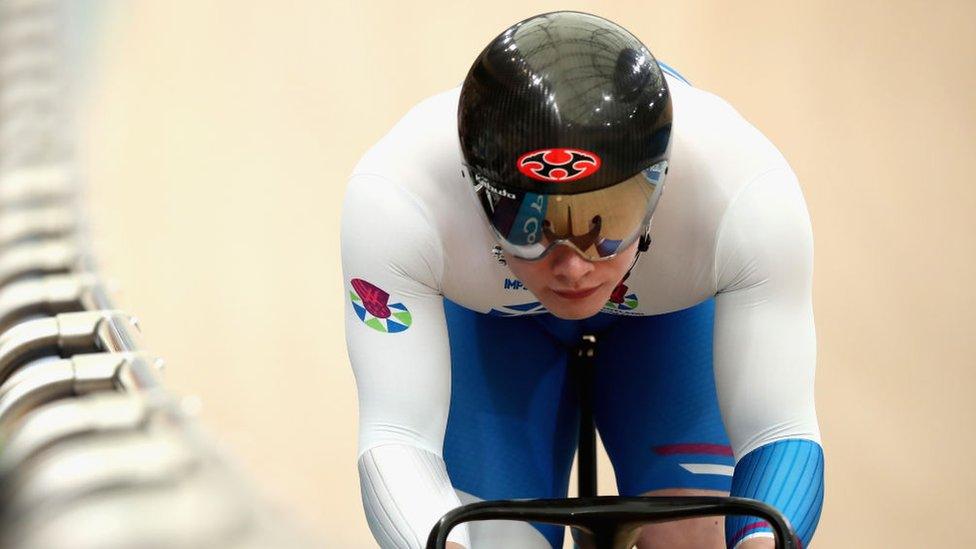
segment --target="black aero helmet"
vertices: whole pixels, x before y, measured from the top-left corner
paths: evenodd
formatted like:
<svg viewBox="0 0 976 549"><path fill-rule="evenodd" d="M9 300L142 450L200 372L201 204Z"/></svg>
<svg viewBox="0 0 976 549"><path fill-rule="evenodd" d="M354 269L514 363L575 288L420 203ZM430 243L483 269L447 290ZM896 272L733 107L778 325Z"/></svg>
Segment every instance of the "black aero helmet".
<svg viewBox="0 0 976 549"><path fill-rule="evenodd" d="M660 67L645 46L624 28L597 16L577 12L555 12L535 16L511 26L492 41L475 60L461 88L458 115L459 140L466 169L490 223L506 252L527 259L537 259L558 243L571 244L590 259L610 258L645 233L665 179L671 132L672 109L669 91Z"/></svg>

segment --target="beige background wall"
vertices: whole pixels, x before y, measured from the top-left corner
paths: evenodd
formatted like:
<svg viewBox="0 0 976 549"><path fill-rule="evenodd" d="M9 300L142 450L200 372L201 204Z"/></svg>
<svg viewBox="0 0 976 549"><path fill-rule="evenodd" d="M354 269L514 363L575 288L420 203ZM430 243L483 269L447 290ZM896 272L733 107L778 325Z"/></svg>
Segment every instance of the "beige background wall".
<svg viewBox="0 0 976 549"><path fill-rule="evenodd" d="M976 307L974 244L976 112L976 3L967 1L755 2L684 1L524 2L281 2L180 0L107 3L98 30L91 93L81 119L94 231L105 272L121 282L120 304L140 316L148 343L169 361L169 387L203 398L203 418L264 488L339 548L372 545L362 514L354 465L356 411L353 379L345 356L337 228L345 177L360 154L419 99L459 83L473 57L493 35L520 18L559 7L592 11L624 24L697 85L725 97L782 148L801 178L817 237L815 294L819 342L818 404L828 461L826 504L816 547L962 547L976 543L967 511L953 508L974 500L973 402Z"/></svg>

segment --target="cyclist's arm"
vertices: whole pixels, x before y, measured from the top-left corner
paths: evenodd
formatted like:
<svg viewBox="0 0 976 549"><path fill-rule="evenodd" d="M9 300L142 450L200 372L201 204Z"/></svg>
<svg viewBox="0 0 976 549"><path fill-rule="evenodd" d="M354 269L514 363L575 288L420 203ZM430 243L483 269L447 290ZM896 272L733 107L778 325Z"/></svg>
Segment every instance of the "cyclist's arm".
<svg viewBox="0 0 976 549"><path fill-rule="evenodd" d="M382 548L422 548L435 521L460 503L450 483L441 454L450 398L450 359L445 317L439 287L442 274L442 250L436 233L429 224L426 213L406 190L380 176L356 175L351 179L343 207L341 237L346 299L346 336L350 360L356 376L360 406L359 467L363 503L370 529ZM372 286L388 294L388 310L374 308L372 315L363 296L354 305L351 293L356 293L353 278L368 283L366 294ZM459 527L449 539L468 546L466 529Z"/></svg>
<svg viewBox="0 0 976 549"><path fill-rule="evenodd" d="M778 508L788 517L806 547L818 523L823 496L823 458L814 402L816 342L811 293L812 267L812 233L805 203L793 172L785 164L758 177L738 194L727 211L720 230L716 254L715 375L721 410L737 461L733 477L732 495L760 499ZM755 544L770 531L758 521L731 519L725 523L728 546L746 547L744 540Z"/></svg>
<svg viewBox="0 0 976 549"><path fill-rule="evenodd" d="M735 546L735 549L775 549L775 541L771 538L752 537L754 538L745 539Z"/></svg>

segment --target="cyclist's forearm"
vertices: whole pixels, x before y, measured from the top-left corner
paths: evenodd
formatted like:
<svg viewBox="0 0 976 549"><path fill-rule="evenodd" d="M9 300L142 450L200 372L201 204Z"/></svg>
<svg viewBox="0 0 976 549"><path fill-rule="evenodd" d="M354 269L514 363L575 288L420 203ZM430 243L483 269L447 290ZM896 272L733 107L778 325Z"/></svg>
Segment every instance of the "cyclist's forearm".
<svg viewBox="0 0 976 549"><path fill-rule="evenodd" d="M824 466L823 452L819 444L813 441L800 439L787 439L765 445L746 455L736 464L731 491L732 496L751 498L762 501L778 509L791 523L804 546L809 544L818 523L822 507L824 486L823 470ZM726 521L726 540L734 548L739 541L763 533L770 532L770 528L764 521L751 517L729 517Z"/></svg>
<svg viewBox="0 0 976 549"><path fill-rule="evenodd" d="M443 514L461 504L450 482L443 460L431 452L404 444L389 444L367 450L360 458L359 465L363 501L369 526L379 545L384 548L400 548L419 549L424 547L430 530ZM467 545L467 527L463 525L452 530L449 541Z"/></svg>

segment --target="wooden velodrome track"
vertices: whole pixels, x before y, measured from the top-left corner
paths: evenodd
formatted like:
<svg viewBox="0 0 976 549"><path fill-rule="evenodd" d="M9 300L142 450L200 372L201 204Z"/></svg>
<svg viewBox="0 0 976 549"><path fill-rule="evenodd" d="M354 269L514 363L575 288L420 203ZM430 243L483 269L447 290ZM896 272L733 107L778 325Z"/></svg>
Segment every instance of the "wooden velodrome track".
<svg viewBox="0 0 976 549"><path fill-rule="evenodd" d="M338 260L338 223L345 178L360 155L418 100L459 83L473 58L493 35L518 19L547 10L572 8L597 13L625 25L695 83L726 98L781 148L801 178L816 237L815 302L819 340L818 405L827 458L827 499L814 546L871 548L956 547L976 545L965 508L975 487L972 438L976 306L974 244L976 109L972 92L976 79L975 3L965 1L860 3L825 1L802 3L650 2L313 2L275 3L181 0L168 2L103 3L95 25L90 81L80 125L89 182L88 203L103 269L121 282L120 305L138 312L153 348L168 360L167 387L203 398L203 419L272 495L339 547L372 546L362 513L355 467L356 427L355 387L345 352L342 322L343 293Z"/></svg>

